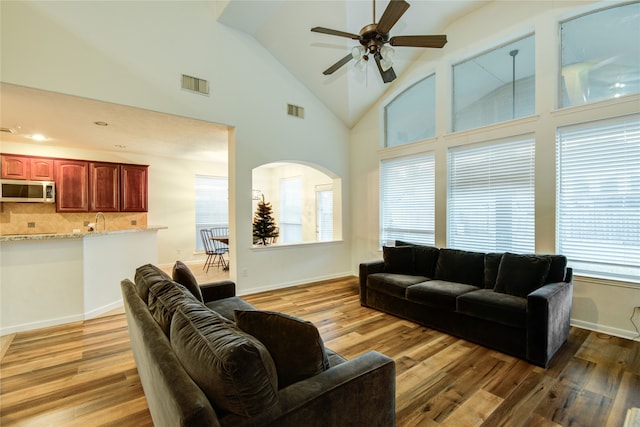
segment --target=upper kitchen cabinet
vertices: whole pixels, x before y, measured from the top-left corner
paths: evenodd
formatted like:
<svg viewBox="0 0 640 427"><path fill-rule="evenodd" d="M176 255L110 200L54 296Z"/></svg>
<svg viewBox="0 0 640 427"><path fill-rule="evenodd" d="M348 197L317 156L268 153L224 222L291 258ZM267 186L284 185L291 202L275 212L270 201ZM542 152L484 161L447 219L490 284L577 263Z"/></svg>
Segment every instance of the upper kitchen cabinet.
<svg viewBox="0 0 640 427"><path fill-rule="evenodd" d="M147 187L148 183L148 166L141 165L121 164L120 169L121 192L120 195L120 211L127 212L144 212L148 211L148 207L147 203L148 195Z"/></svg>
<svg viewBox="0 0 640 427"><path fill-rule="evenodd" d="M118 212L120 205L120 165L113 163L105 163L89 162L89 211Z"/></svg>
<svg viewBox="0 0 640 427"><path fill-rule="evenodd" d="M59 212L85 212L89 210L89 172L89 165L87 161L71 160L54 160L55 173L56 191L56 210Z"/></svg>
<svg viewBox="0 0 640 427"><path fill-rule="evenodd" d="M54 160L49 158L44 158L16 155L10 155L2 154L1 177L11 179L37 180L50 181L54 181Z"/></svg>

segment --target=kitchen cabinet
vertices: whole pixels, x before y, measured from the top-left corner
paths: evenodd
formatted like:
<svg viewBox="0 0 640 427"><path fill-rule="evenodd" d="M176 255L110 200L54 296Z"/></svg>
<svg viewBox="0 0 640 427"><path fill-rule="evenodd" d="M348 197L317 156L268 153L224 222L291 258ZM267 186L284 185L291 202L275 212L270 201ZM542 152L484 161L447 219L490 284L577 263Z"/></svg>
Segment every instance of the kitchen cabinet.
<svg viewBox="0 0 640 427"><path fill-rule="evenodd" d="M109 163L89 162L89 211L118 212L120 205L120 165L115 163Z"/></svg>
<svg viewBox="0 0 640 427"><path fill-rule="evenodd" d="M45 158L16 155L9 155L3 154L1 162L1 178L49 181L54 181L54 160L50 158Z"/></svg>
<svg viewBox="0 0 640 427"><path fill-rule="evenodd" d="M60 159L54 161L56 189L56 212L85 212L89 210L89 163L85 161Z"/></svg>
<svg viewBox="0 0 640 427"><path fill-rule="evenodd" d="M121 186L120 191L120 211L125 212L148 212L148 166L142 165L122 164L120 167L120 176Z"/></svg>

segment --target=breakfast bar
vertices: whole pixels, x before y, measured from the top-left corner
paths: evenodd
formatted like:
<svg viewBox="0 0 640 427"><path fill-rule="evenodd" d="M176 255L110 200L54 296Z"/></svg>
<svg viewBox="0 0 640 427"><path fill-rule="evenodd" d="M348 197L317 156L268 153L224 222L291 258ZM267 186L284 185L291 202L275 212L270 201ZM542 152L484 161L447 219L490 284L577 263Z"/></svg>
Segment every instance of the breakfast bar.
<svg viewBox="0 0 640 427"><path fill-rule="evenodd" d="M148 263L157 263L158 251L157 232L167 227L157 226L134 229L86 233L5 235L0 237L0 335L88 319L122 306L122 296L118 284L122 278L131 276L136 267Z"/></svg>

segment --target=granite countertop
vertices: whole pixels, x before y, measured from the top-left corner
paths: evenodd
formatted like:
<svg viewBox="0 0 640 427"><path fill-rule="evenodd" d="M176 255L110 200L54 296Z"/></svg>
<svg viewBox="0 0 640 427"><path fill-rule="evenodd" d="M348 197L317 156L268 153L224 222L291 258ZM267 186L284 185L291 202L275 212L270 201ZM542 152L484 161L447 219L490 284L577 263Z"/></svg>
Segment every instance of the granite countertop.
<svg viewBox="0 0 640 427"><path fill-rule="evenodd" d="M33 234L22 234L0 235L0 242L29 240L40 240L63 239L76 239L88 237L137 232L156 231L169 228L165 226L146 226L148 227L132 229L95 232L69 233L55 233Z"/></svg>

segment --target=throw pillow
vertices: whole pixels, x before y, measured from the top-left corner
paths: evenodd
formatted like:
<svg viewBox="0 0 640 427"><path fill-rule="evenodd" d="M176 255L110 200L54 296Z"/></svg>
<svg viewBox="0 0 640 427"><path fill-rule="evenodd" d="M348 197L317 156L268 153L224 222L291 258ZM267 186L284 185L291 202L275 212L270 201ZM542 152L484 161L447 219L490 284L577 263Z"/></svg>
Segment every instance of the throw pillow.
<svg viewBox="0 0 640 427"><path fill-rule="evenodd" d="M435 273L435 279L440 280L465 284L482 287L484 282L484 253L450 249L440 249L437 261Z"/></svg>
<svg viewBox="0 0 640 427"><path fill-rule="evenodd" d="M171 280L163 280L153 285L149 290L149 302L148 306L151 314L167 336L169 336L171 322L175 312L178 308L187 303L194 303L201 304L185 287Z"/></svg>
<svg viewBox="0 0 640 427"><path fill-rule="evenodd" d="M384 272L388 273L405 274L410 275L414 274L414 246L387 247L385 246L383 250Z"/></svg>
<svg viewBox="0 0 640 427"><path fill-rule="evenodd" d="M147 264L137 268L135 274L134 279L136 287L141 298L146 303L148 303L148 296L150 287L162 280L171 280L170 276L162 270L156 266L151 264Z"/></svg>
<svg viewBox="0 0 640 427"><path fill-rule="evenodd" d="M499 266L503 255L503 253L487 253L484 257L484 288L489 289L493 289L497 278Z"/></svg>
<svg viewBox="0 0 640 427"><path fill-rule="evenodd" d="M567 259L564 255L540 255L550 259L550 268L545 283L556 283L564 281L566 275Z"/></svg>
<svg viewBox="0 0 640 427"><path fill-rule="evenodd" d="M266 346L275 363L278 377L278 387L282 388L299 381L316 375L330 368L329 362L323 341L317 329L311 322L281 313L268 311L246 310L235 310L235 317L236 323L240 329L255 337Z"/></svg>
<svg viewBox="0 0 640 427"><path fill-rule="evenodd" d="M433 278L435 274L435 271L439 254L439 249L431 246L415 245L414 247L415 269L415 274L429 278Z"/></svg>
<svg viewBox="0 0 640 427"><path fill-rule="evenodd" d="M186 264L178 260L174 265L172 271L172 276L173 280L179 283L187 288L199 301L203 302L203 298L201 290L198 284L196 279L191 271Z"/></svg>
<svg viewBox="0 0 640 427"><path fill-rule="evenodd" d="M527 295L544 284L550 267L550 259L546 257L533 255L519 255L506 252L503 256L499 268L494 291L511 295L522 297L527 297Z"/></svg>
<svg viewBox="0 0 640 427"><path fill-rule="evenodd" d="M231 322L202 306L189 305L179 309L174 316L171 326L170 342L178 358L189 375L203 391L217 411L222 414L231 413L247 417L255 416L272 407L278 400L277 375L274 363L268 351L261 342L241 330Z"/></svg>

